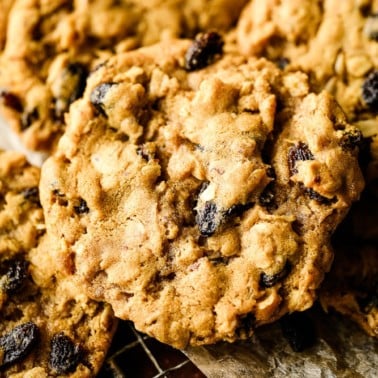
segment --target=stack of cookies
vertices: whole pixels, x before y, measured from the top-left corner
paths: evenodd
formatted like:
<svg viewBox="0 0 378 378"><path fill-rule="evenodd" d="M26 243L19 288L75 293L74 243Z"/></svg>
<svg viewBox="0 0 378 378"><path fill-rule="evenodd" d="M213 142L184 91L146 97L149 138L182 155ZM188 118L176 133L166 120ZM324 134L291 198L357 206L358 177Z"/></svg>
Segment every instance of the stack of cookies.
<svg viewBox="0 0 378 378"><path fill-rule="evenodd" d="M18 152L0 152L0 374L17 377L94 376L98 372L114 332L117 318L132 321L138 330L177 348L250 338L256 328L310 308L318 298L326 311L331 308L354 319L372 336L378 337L377 279L378 81L378 2L374 0L313 1L279 0L146 1L14 0L0 3L0 111L28 149L50 154L41 169L31 166ZM354 208L344 221L354 201Z"/></svg>

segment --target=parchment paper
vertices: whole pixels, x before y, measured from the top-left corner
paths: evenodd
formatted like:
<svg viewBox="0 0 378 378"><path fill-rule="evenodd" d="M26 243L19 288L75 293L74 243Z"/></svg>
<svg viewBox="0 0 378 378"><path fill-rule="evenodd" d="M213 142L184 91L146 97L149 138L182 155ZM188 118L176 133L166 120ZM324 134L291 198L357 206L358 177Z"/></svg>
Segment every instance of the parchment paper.
<svg viewBox="0 0 378 378"><path fill-rule="evenodd" d="M280 327L276 324L265 326L257 330L255 335L248 341L231 344L225 343L204 347L190 348L183 352L210 378L241 378L245 377L258 378L272 377L277 378L318 378L344 377L349 378L378 378L378 340L371 338L364 333L354 324L338 316L325 314L317 307L310 312L317 331L317 341L314 346L302 352L293 352L281 333ZM18 138L7 126L4 120L0 118L0 148L17 150L25 153L33 164L41 165L47 155L29 152L23 147Z"/></svg>
<svg viewBox="0 0 378 378"><path fill-rule="evenodd" d="M287 341L282 335L280 327L276 324L265 326L257 330L253 338L249 341L232 344L223 343L212 346L188 349L186 353L191 360L209 377L216 378L251 377L266 378L270 377L281 378L285 377L306 378L356 377L367 378L378 378L378 341L366 335L354 324L336 315L327 315L318 308L309 311L314 322L317 335L317 341L313 346L302 352L293 352Z"/></svg>

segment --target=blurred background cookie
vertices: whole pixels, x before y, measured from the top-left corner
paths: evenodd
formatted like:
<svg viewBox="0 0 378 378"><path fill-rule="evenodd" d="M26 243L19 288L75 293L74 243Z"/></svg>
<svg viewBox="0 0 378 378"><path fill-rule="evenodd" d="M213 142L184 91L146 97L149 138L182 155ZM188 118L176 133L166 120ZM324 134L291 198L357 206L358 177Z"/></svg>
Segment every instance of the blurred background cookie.
<svg viewBox="0 0 378 378"><path fill-rule="evenodd" d="M0 110L29 149L52 150L57 139L64 130L64 115L71 103L82 95L87 76L94 67L114 53L131 49L174 37L192 37L200 31L211 29L226 31L234 25L246 0L239 0L231 2L224 0L205 0L185 1L171 0L161 1L153 0L91 1L55 0L46 2L41 0L15 0L9 15L4 51L0 60ZM0 28L4 29L6 21L6 12L3 12L0 21Z"/></svg>
<svg viewBox="0 0 378 378"><path fill-rule="evenodd" d="M82 291L73 279L57 273L58 267L55 263L53 251L57 246L50 243L45 232L42 209L40 205L38 189L39 179L39 168L30 166L22 155L16 152L9 152L0 151L0 332L0 375L10 377L40 377L68 375L74 377L92 377L99 371L111 342L116 323L113 313L109 305L92 301Z"/></svg>

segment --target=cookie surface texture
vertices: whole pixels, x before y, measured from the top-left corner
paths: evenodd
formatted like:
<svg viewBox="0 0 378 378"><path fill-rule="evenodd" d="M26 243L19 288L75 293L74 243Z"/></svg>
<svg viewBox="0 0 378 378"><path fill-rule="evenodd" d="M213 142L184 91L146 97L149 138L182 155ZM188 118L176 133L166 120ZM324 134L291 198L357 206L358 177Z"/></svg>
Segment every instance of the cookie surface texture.
<svg viewBox="0 0 378 378"><path fill-rule="evenodd" d="M191 37L201 30L214 29L224 32L234 24L246 0L238 0L231 3L225 0L165 1L149 0L145 1L133 0L112 1L34 0L15 0L8 17L3 12L4 23L0 17L0 47L3 24L8 23L4 50L0 63L0 110L28 148L36 150L53 150L56 141L64 129L64 115L72 102L81 96L88 73L98 64L115 52L124 51L143 45L148 45L161 40L182 36Z"/></svg>
<svg viewBox="0 0 378 378"><path fill-rule="evenodd" d="M90 300L80 289L71 277L58 276L55 272L56 267L53 256L54 247L46 238L42 209L38 198L39 168L30 166L20 153L0 151L0 227L1 231L0 238L0 377L93 377L99 370L110 343L116 322L112 311L109 306Z"/></svg>
<svg viewBox="0 0 378 378"><path fill-rule="evenodd" d="M72 105L66 130L55 153L42 167L41 196L48 230L70 253L60 255L60 266L79 277L91 297L110 303L118 317L134 321L138 329L176 347L249 337L255 327L275 320L287 312L306 309L314 302L316 290L332 260L329 237L361 190L363 183L356 159L357 147L343 147L343 140L358 130L347 124L339 107L329 95L308 93L307 77L301 73L283 73L269 61L231 55L221 56L220 41L212 34L206 34L194 42L185 40L159 44L114 57L90 75L83 99Z"/></svg>

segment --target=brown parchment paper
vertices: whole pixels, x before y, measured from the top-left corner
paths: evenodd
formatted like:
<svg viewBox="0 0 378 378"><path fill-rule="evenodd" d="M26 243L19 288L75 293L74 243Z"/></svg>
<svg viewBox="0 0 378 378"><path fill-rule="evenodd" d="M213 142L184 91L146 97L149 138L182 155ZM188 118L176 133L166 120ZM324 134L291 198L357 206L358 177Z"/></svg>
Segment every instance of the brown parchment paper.
<svg viewBox="0 0 378 378"><path fill-rule="evenodd" d="M317 333L317 341L314 346L300 353L293 351L282 335L279 325L275 324L261 327L250 340L233 344L223 343L205 347L189 348L184 352L203 372L208 378L256 378L282 378L317 378L345 377L362 378L378 378L378 340L371 338L364 333L354 324L336 315L326 315L318 308L310 311L310 315L314 322ZM0 148L16 150L25 153L33 164L41 165L47 155L29 152L23 147L18 138L0 117Z"/></svg>
<svg viewBox="0 0 378 378"><path fill-rule="evenodd" d="M251 377L266 378L270 377L281 378L303 378L311 377L328 378L334 377L373 378L378 378L378 340L368 336L353 323L336 315L325 314L321 309L317 308L309 311L314 324L317 335L317 340L313 346L302 352L294 352L282 334L278 324L269 325L258 329L250 341L238 342L233 344L223 343L211 346L195 348L190 348L185 352L188 356L208 377L215 378Z"/></svg>

